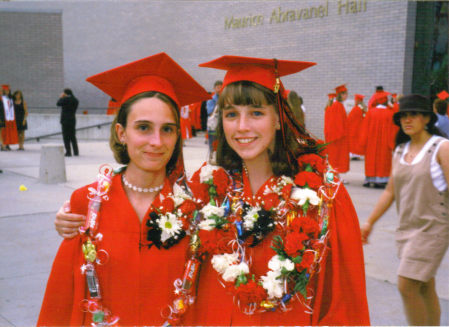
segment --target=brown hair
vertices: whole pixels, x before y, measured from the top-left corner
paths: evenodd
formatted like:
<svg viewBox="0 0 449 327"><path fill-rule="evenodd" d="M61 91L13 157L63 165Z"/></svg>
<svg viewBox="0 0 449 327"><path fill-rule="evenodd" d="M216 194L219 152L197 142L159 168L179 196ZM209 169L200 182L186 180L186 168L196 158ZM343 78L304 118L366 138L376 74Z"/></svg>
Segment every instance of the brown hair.
<svg viewBox="0 0 449 327"><path fill-rule="evenodd" d="M301 125L305 126L305 121L304 113L301 106L302 106L302 98L294 91L290 91L288 95L287 100L289 106L292 110L294 114L295 117Z"/></svg>
<svg viewBox="0 0 449 327"><path fill-rule="evenodd" d="M169 105L172 110L175 117L175 120L178 131L178 137L173 154L166 166L166 170L167 176L174 169L182 150L182 140L180 132L179 133L180 125L179 110L175 102L167 96L158 92L153 91L149 92L144 92L136 95L124 102L121 106L111 125L111 130L109 143L115 159L118 163L126 165L131 161L126 146L120 142L115 127L117 123L126 128L127 124L127 119L131 110L132 105L138 101L145 98L156 98Z"/></svg>
<svg viewBox="0 0 449 327"><path fill-rule="evenodd" d="M242 160L238 154L230 147L226 140L224 133L222 119L222 111L225 106L229 104L240 105L273 105L278 115L278 98L274 92L256 83L245 81L240 81L228 85L224 88L218 100L219 116L217 128L218 147L217 148L217 164L230 171L241 170L242 166ZM275 136L275 146L273 152L269 151L269 156L274 175L278 176L282 175L293 176L298 172L299 168L295 158L303 153L307 153L316 152L316 143L300 125L295 126L305 138L298 141L289 127L284 122L285 138L285 146L282 140L282 134L281 130L277 130ZM290 163L288 157L288 153L292 153L295 157ZM282 99L282 106L288 107L286 100Z"/></svg>

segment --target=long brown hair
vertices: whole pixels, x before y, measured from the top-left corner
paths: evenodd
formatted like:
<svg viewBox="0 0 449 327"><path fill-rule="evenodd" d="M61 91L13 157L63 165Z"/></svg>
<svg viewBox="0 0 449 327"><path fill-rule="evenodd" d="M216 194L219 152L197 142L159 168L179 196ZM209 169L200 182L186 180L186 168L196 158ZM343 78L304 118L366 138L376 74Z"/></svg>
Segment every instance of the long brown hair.
<svg viewBox="0 0 449 327"><path fill-rule="evenodd" d="M179 110L175 102L167 96L158 92L152 91L150 92L144 92L134 96L122 104L111 125L111 130L109 143L115 159L118 163L127 165L130 161L130 159L126 145L120 142L115 127L117 123L126 128L127 124L127 119L131 110L132 105L138 101L145 98L157 98L170 106L174 115L177 128L178 138L172 156L167 164L166 169L167 176L174 169L182 150L182 140L180 132L180 125Z"/></svg>

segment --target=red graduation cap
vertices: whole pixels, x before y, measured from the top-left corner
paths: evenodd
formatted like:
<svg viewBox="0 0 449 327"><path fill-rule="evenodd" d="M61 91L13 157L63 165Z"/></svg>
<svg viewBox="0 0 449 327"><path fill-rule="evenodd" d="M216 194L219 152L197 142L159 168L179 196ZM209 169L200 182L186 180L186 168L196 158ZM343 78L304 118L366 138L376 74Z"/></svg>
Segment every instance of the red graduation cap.
<svg viewBox="0 0 449 327"><path fill-rule="evenodd" d="M240 81L250 81L261 85L277 93L282 84L278 78L284 76L296 73L317 64L312 62L282 60L257 58L227 55L199 65L201 67L215 68L227 71L223 81L223 88L229 84Z"/></svg>
<svg viewBox="0 0 449 327"><path fill-rule="evenodd" d="M438 98L442 100L445 100L449 98L449 93L447 91L443 90L444 91L439 92L437 95Z"/></svg>
<svg viewBox="0 0 449 327"><path fill-rule="evenodd" d="M383 104L388 101L388 95L392 94L391 93L383 91L378 91L380 92L375 93L373 99L373 105Z"/></svg>
<svg viewBox="0 0 449 327"><path fill-rule="evenodd" d="M328 96L329 99L332 99L336 97L336 94L334 93L329 93Z"/></svg>
<svg viewBox="0 0 449 327"><path fill-rule="evenodd" d="M116 100L121 104L130 98L140 93L150 91L156 91L164 94L171 98L179 107L202 101L210 98L210 96L204 88L199 84L180 66L164 52L163 52L158 54L135 61L92 76L86 79L88 81Z"/></svg>
<svg viewBox="0 0 449 327"><path fill-rule="evenodd" d="M354 99L355 97L355 101L359 101L363 100L365 96L360 94L355 94Z"/></svg>
<svg viewBox="0 0 449 327"><path fill-rule="evenodd" d="M9 90L10 89L9 85L5 84L3 84L2 87L3 90Z"/></svg>
<svg viewBox="0 0 449 327"><path fill-rule="evenodd" d="M346 88L345 84L341 85L340 85L335 88L337 94L344 92L347 92L347 88Z"/></svg>

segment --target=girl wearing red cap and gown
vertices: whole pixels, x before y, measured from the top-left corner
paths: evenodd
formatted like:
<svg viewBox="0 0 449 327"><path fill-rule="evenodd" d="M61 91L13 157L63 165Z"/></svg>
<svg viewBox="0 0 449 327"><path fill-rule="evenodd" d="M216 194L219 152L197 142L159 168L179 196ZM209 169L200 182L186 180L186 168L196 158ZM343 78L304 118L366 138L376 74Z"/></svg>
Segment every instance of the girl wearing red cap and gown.
<svg viewBox="0 0 449 327"><path fill-rule="evenodd" d="M70 206L73 213L88 216L78 235L62 242L53 264L37 325L42 326L60 326L75 325L110 326L118 324L126 326L143 325L162 325L166 319L160 313L172 300L173 281L183 275L185 257L189 242L188 234L195 203L185 187L182 154L182 142L179 130L179 106L209 98L208 93L164 52L91 77L87 80L121 102L121 107L111 127L110 145L117 161L127 166L115 172L108 166L102 167L97 182L78 189L71 195ZM116 80L124 81L118 86Z"/></svg>
<svg viewBox="0 0 449 327"><path fill-rule="evenodd" d="M365 181L364 186L367 187L373 186L377 188L384 188L387 184L391 169L392 156L394 147L394 139L398 129L393 122L393 116L394 112L392 108L388 106L388 97L389 93L385 92L379 92L373 100L373 106L368 112L364 120L360 137L360 144L365 154Z"/></svg>
<svg viewBox="0 0 449 327"><path fill-rule="evenodd" d="M202 198L203 213L199 234L201 242L199 253L207 255L201 273L197 299L185 321L188 326L192 321L207 325L247 326L268 325L368 325L369 318L365 287L364 265L358 220L352 203L344 187L326 163L321 153L321 143L309 136L296 121L284 97L283 86L278 77L294 73L314 65L314 63L225 56L199 66L227 70L218 104L220 112L217 130L218 135L217 166L205 165L191 177L191 190Z"/></svg>
<svg viewBox="0 0 449 327"><path fill-rule="evenodd" d="M349 148L351 155L356 155L353 157L363 156L363 150L360 146L359 142L360 138L361 128L367 109L367 108L363 101L364 96L356 93L355 98L355 104L351 111L348 115L347 122L348 128Z"/></svg>
<svg viewBox="0 0 449 327"><path fill-rule="evenodd" d="M2 142L1 147L2 150L10 150L9 145L16 144L19 142L17 129L16 124L14 106L14 100L12 97L11 92L8 85L2 85L2 100L0 104L3 115L0 118L1 119L0 124Z"/></svg>
<svg viewBox="0 0 449 327"><path fill-rule="evenodd" d="M349 146L348 131L346 110L343 104L347 97L347 89L344 84L336 88L336 99L330 107L325 110L324 125L324 130L325 142L328 143L327 147L328 159L331 166L339 173L344 173L349 171Z"/></svg>

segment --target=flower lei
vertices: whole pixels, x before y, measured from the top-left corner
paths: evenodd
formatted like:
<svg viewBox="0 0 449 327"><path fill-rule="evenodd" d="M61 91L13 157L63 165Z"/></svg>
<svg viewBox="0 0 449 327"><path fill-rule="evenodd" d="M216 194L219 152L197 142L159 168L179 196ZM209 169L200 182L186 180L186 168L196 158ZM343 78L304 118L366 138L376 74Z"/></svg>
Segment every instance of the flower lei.
<svg viewBox="0 0 449 327"><path fill-rule="evenodd" d="M101 245L102 234L98 232L101 202L109 199L108 195L114 170L108 165L101 165L97 180L97 186L88 188L89 192L88 196L89 202L85 225L80 228L84 258L84 263L81 267L81 273L85 275L88 289L88 297L81 302L82 311L92 313L92 326L118 326L119 317L111 313L109 309L103 306L99 282L95 267L105 264L110 256L104 249L99 249ZM189 221L194 215L196 205L191 196L179 184L173 183L173 192L163 196L162 190L153 202L150 217L147 221L149 246L153 245L167 249L176 244L188 233ZM187 285L182 284L186 294L190 291ZM191 271L191 267L187 267L185 271ZM185 283L186 277L182 280Z"/></svg>
<svg viewBox="0 0 449 327"><path fill-rule="evenodd" d="M225 201L200 223L201 250L212 255L211 263L220 276L223 284L232 292L235 301L244 313L251 314L279 309L283 311L289 310L289 303L294 299L299 300L306 308L308 313L312 313L310 281L318 271L326 252L328 239L328 210L340 184L333 181L333 173L319 155L309 154L297 158L301 170L293 179L285 176L270 179L265 188L263 199L257 199L252 206L247 199L242 199L241 174L235 172L233 189L228 190L229 201ZM262 276L256 276L250 271L251 261L248 248L255 246L273 231L277 232L272 241L273 257L269 260L267 273ZM203 180L203 184L209 185L219 183L219 179ZM226 218L226 209L229 214Z"/></svg>

